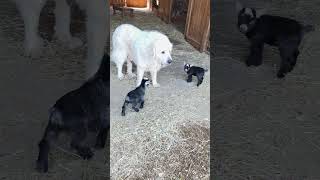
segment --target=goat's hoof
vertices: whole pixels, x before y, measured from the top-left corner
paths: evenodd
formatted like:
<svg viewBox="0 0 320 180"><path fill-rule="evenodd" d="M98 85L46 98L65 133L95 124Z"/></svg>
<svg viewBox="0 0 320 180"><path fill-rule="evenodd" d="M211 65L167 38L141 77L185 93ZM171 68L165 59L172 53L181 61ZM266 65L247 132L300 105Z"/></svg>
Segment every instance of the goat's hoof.
<svg viewBox="0 0 320 180"><path fill-rule="evenodd" d="M37 163L37 167L36 168L38 172L43 172L44 173L48 172L48 162L44 161L42 161L38 160Z"/></svg>
<svg viewBox="0 0 320 180"><path fill-rule="evenodd" d="M125 112L122 112L121 115L124 116L125 116Z"/></svg>
<svg viewBox="0 0 320 180"><path fill-rule="evenodd" d="M86 147L87 148L83 148L79 150L78 149L78 154L84 159L91 159L92 158L94 154L90 148Z"/></svg>
<svg viewBox="0 0 320 180"><path fill-rule="evenodd" d="M280 79L285 77L285 74L281 72L278 72L277 75L278 78Z"/></svg>
<svg viewBox="0 0 320 180"><path fill-rule="evenodd" d="M105 146L105 142L103 142L101 140L97 141L97 143L95 145L95 149L103 149Z"/></svg>

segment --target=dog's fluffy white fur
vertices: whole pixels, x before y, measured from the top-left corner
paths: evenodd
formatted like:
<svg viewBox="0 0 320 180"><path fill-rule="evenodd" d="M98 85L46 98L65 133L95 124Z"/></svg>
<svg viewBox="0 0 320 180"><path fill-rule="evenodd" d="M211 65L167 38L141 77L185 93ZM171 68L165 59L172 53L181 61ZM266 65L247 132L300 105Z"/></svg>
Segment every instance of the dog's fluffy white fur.
<svg viewBox="0 0 320 180"><path fill-rule="evenodd" d="M87 17L86 29L87 31L87 53L86 72L88 78L97 71L104 52L104 47L109 35L109 30L108 26L109 20L109 0L71 0L71 2L75 1L81 9L85 10ZM28 56L38 56L40 53L42 45L42 41L38 34L38 26L40 13L47 0L13 0L16 4L19 11L23 19L25 27L25 51ZM55 0L56 5L55 14L56 25L55 28L55 36L61 41L67 44L70 48L78 47L82 44L81 40L71 36L70 31L70 8L66 0Z"/></svg>
<svg viewBox="0 0 320 180"><path fill-rule="evenodd" d="M143 31L136 27L132 25L128 24L122 24L115 29L112 36L112 44L111 61L115 62L117 67L118 73L118 77L121 81L123 78L122 68L125 61L127 61L127 72L128 76L134 77L135 76L132 72L132 61L136 64L137 68L137 86L139 86L142 80L145 70L151 73L153 87L157 87L161 86L157 82L157 72L163 67L169 65L172 61L171 53L173 44L169 40L167 36L159 32L155 31Z"/></svg>

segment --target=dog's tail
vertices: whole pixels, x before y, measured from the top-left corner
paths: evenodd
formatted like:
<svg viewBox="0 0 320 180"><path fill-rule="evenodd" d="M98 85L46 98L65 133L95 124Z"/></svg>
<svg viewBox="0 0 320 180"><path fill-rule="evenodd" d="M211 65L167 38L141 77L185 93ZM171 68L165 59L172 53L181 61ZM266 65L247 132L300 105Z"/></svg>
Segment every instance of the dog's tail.
<svg viewBox="0 0 320 180"><path fill-rule="evenodd" d="M312 25L304 25L303 28L303 34L305 34L312 31L315 31L315 27Z"/></svg>

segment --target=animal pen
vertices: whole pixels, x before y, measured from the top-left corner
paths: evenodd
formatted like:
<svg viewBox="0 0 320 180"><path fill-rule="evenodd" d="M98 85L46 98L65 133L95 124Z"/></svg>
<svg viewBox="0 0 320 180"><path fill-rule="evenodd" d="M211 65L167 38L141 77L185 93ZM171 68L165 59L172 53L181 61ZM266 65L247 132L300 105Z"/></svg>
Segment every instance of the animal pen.
<svg viewBox="0 0 320 180"><path fill-rule="evenodd" d="M185 35L185 39L197 49L201 52L208 50L209 46L210 16L210 0L167 0L163 1L155 0L150 1L146 0L140 0L136 1L130 0L110 0L110 5L114 7L114 14L116 10L120 10L123 17L128 11L132 17L134 13L134 9L154 12L157 16L165 22L169 24L173 24L175 26Z"/></svg>

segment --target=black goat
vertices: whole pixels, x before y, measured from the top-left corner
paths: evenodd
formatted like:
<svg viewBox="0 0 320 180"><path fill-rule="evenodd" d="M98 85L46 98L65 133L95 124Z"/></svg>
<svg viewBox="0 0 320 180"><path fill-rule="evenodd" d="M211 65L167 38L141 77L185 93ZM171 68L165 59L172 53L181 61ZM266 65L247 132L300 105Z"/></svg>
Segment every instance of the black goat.
<svg viewBox="0 0 320 180"><path fill-rule="evenodd" d="M57 138L61 132L68 132L72 138L70 146L71 145L83 159L89 159L94 155L89 146L82 144L87 136L88 132L97 132L95 148L103 148L106 142L106 138L110 128L109 109L110 105L109 96L110 71L109 69L110 59L109 55L105 54L101 62L101 64L96 74L79 88L68 93L61 97L50 110L49 121L44 133L43 139L39 142L39 153L37 163L37 169L44 172L48 172L48 157L51 141Z"/></svg>
<svg viewBox="0 0 320 180"><path fill-rule="evenodd" d="M132 108L137 112L139 112L139 108L137 108L137 105L141 105L138 107L142 108L144 107L144 103L145 87L149 85L150 83L148 78L144 78L141 83L140 86L137 87L133 90L128 93L125 99L125 101L122 107L122 116L125 116L125 113L127 105L131 103L132 104Z"/></svg>
<svg viewBox="0 0 320 180"><path fill-rule="evenodd" d="M238 14L238 21L237 25L240 31L240 32L244 33L251 43L250 48L250 54L246 62L247 66L252 66L250 65L258 66L262 64L262 55L263 51L264 43L268 44L272 46L276 46L279 48L281 59L281 63L280 68L277 74L277 78L283 78L287 73L292 71L296 63L299 52L298 48L305 33L309 32L314 30L314 27L310 25L303 25L295 20L287 18L277 16L265 15L260 15L261 13L252 8L247 8L243 7L238 1L236 6Z"/></svg>
<svg viewBox="0 0 320 180"><path fill-rule="evenodd" d="M190 65L192 64L184 63L184 70L187 74L188 75L187 80L187 82L192 82L192 76L196 76L198 80L197 85L198 87L203 81L205 72L209 71L206 69L201 68L201 67L194 66Z"/></svg>

